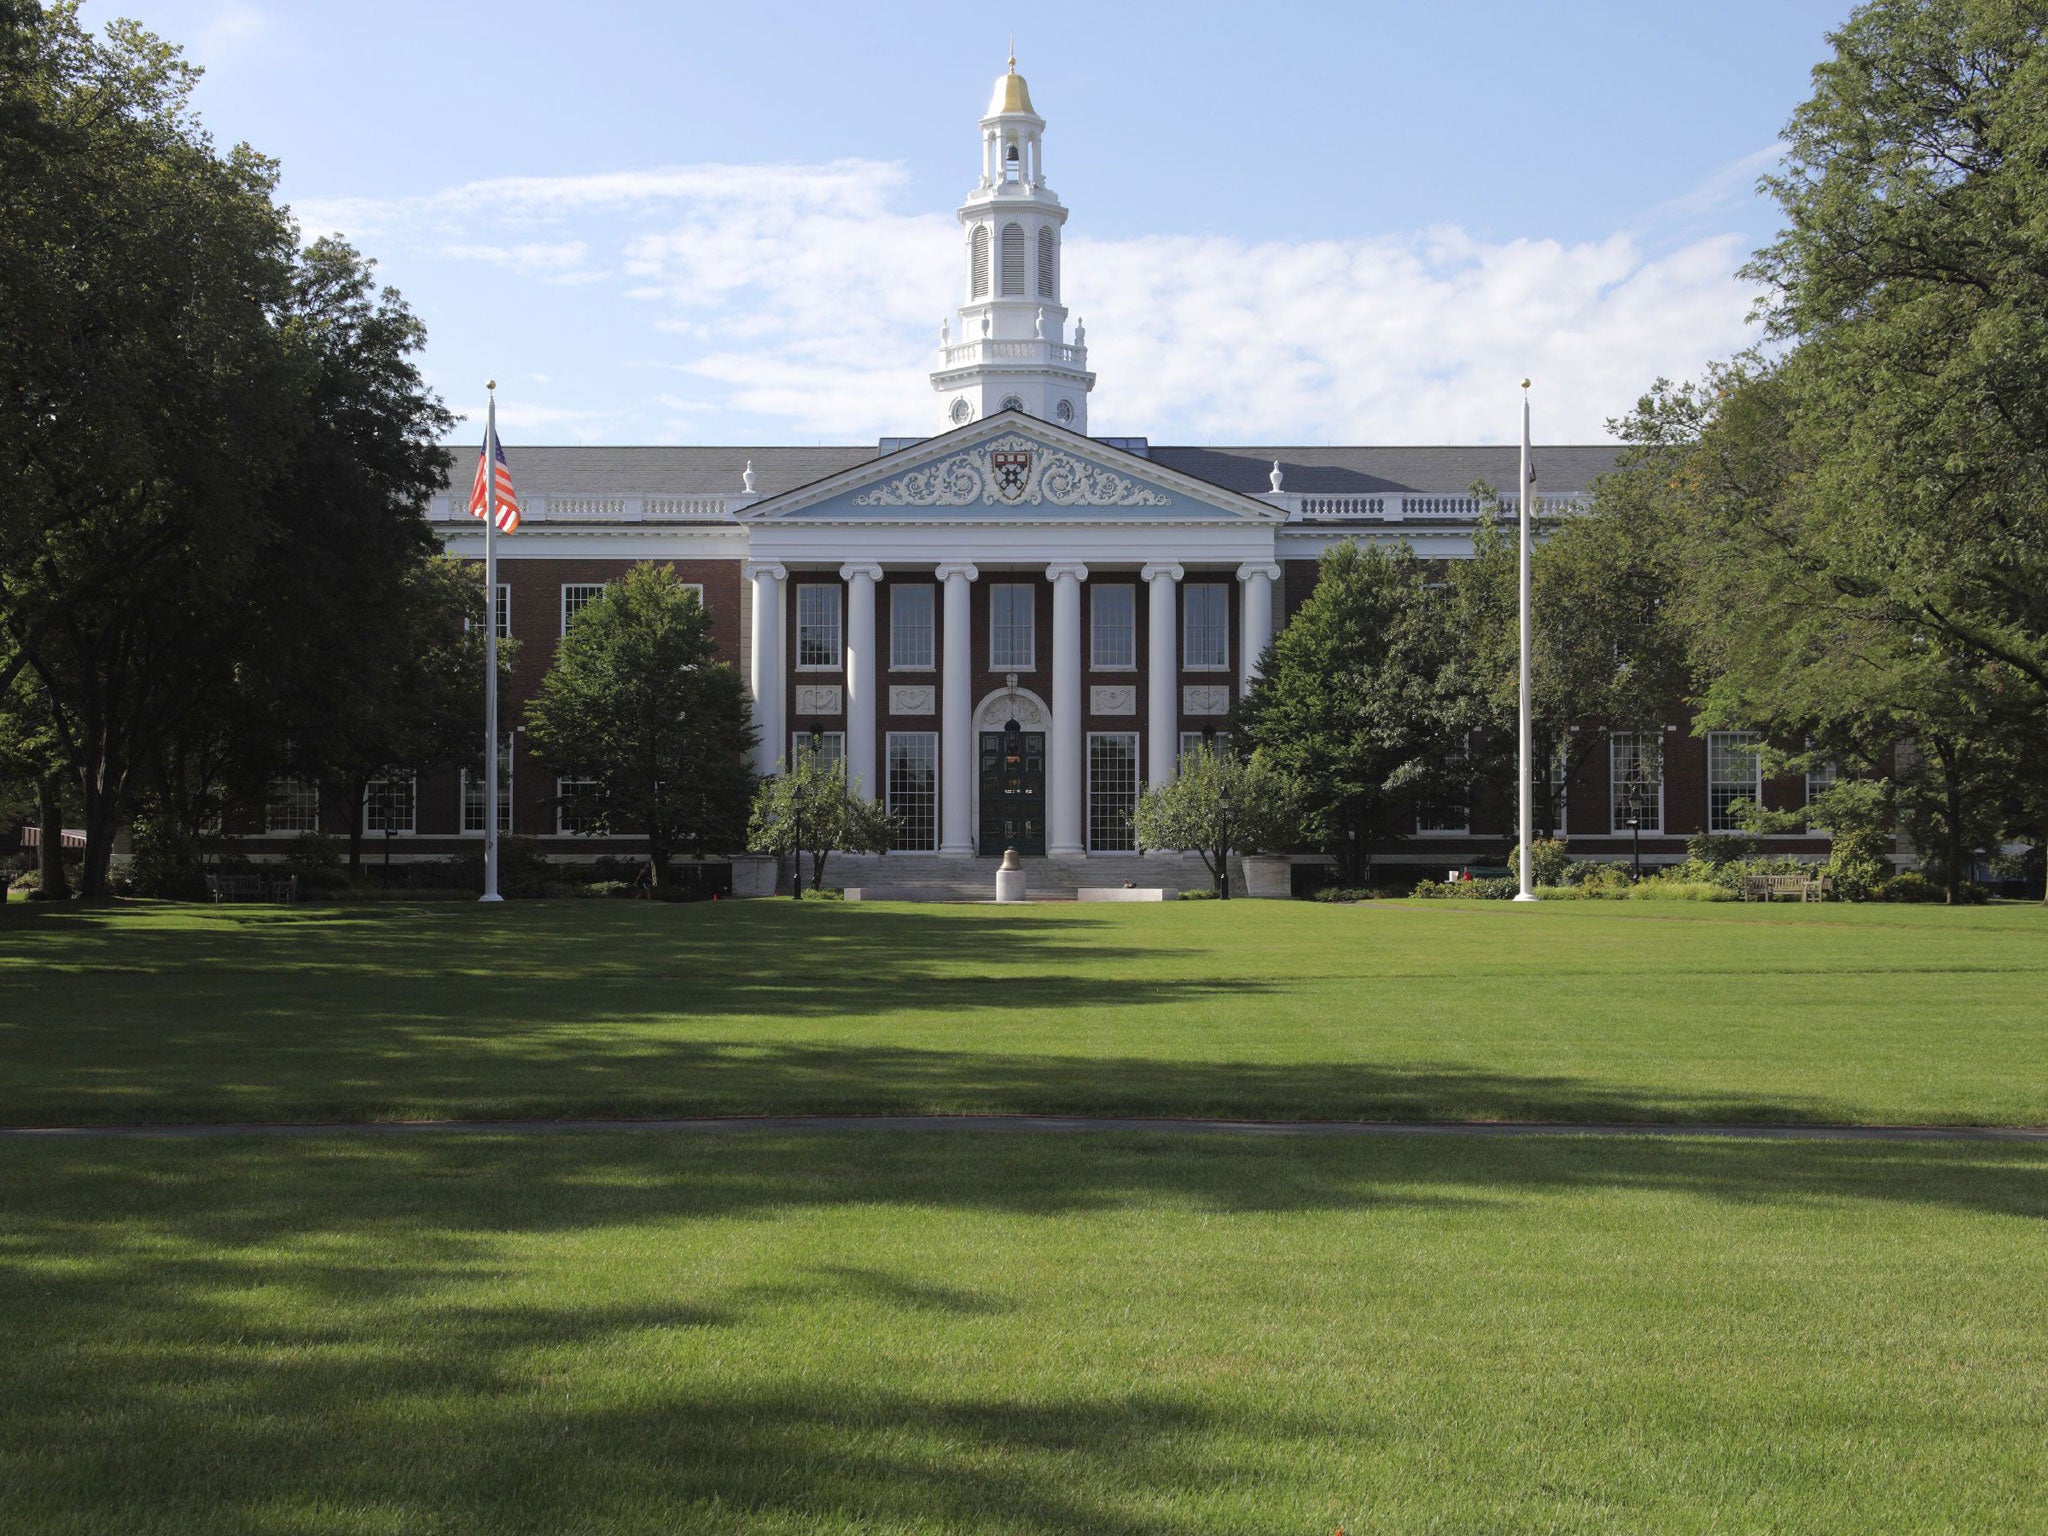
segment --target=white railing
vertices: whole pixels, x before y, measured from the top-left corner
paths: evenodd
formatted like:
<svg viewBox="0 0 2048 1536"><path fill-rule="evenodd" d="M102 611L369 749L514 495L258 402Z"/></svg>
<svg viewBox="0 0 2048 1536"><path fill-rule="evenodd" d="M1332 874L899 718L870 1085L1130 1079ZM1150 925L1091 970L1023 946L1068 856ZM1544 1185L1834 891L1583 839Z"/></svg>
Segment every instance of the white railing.
<svg viewBox="0 0 2048 1536"><path fill-rule="evenodd" d="M1028 340L979 340L946 346L943 361L948 368L1004 360L1060 363L1086 368L1086 347L1033 339Z"/></svg>
<svg viewBox="0 0 2048 1536"><path fill-rule="evenodd" d="M726 499L721 496L701 496L650 496L643 499L644 515L647 520L678 520L720 518L726 515Z"/></svg>
<svg viewBox="0 0 2048 1536"><path fill-rule="evenodd" d="M1471 493L1420 493L1390 492L1359 495L1284 494L1267 498L1285 507L1293 521L1477 521L1486 502ZM1539 515L1564 516L1582 509L1585 498L1577 494L1540 496ZM1510 494L1496 499L1497 514L1504 517L1518 515L1519 499Z"/></svg>
<svg viewBox="0 0 2048 1536"><path fill-rule="evenodd" d="M599 495L551 494L527 496L520 504L524 521L601 522L682 521L724 520L729 514L730 498L720 495ZM450 495L431 498L426 515L431 522L469 522L465 495Z"/></svg>

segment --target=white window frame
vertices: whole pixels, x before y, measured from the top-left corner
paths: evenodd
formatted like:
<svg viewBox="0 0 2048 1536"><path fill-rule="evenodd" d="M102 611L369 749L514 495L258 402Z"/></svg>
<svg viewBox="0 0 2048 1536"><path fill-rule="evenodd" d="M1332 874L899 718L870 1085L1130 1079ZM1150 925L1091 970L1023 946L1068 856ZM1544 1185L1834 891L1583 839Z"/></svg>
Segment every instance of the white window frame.
<svg viewBox="0 0 2048 1536"><path fill-rule="evenodd" d="M1639 737L1650 733L1609 732L1609 794L1611 829L1612 835L1630 836L1622 802L1621 790L1627 776L1620 771L1621 755L1625 749L1631 766L1640 760ZM1661 749L1662 741L1658 738L1660 772L1656 782L1655 825L1646 824L1637 829L1643 834L1662 837L1665 817L1665 787Z"/></svg>
<svg viewBox="0 0 2048 1536"><path fill-rule="evenodd" d="M1761 808L1763 780L1761 750L1762 734L1754 731L1710 731L1707 736L1707 800L1709 832L1719 834L1743 831L1728 813L1735 801L1746 798ZM1740 785L1732 778L1722 779L1720 759L1725 755L1748 756L1751 765L1748 781ZM1725 805L1717 805L1717 790L1742 791L1728 794Z"/></svg>
<svg viewBox="0 0 2048 1536"><path fill-rule="evenodd" d="M992 582L990 586L989 611L989 670L996 673L1035 671L1035 645L1036 587L1029 583ZM998 593L1022 594L1022 610L1024 621L1021 630L1024 638L1023 661L1015 659L1017 652L1005 652L997 639L1002 632L998 609ZM1014 640L1020 627L1012 619L1008 638Z"/></svg>
<svg viewBox="0 0 2048 1536"><path fill-rule="evenodd" d="M1810 807L1816 795L1832 788L1843 780L1839 763L1831 760L1813 768L1809 768L1805 775L1805 806ZM1814 825L1809 821L1805 835L1820 837L1832 837L1831 829Z"/></svg>
<svg viewBox="0 0 2048 1536"><path fill-rule="evenodd" d="M555 831L557 836L597 836L601 834L591 830L570 825L562 797L568 793L571 786L595 785L596 780L575 779L558 776L555 780Z"/></svg>
<svg viewBox="0 0 2048 1536"><path fill-rule="evenodd" d="M897 850L907 852L936 852L940 838L941 768L939 733L935 731L893 731L885 733L883 771L885 807L893 817L900 808L896 800L896 786L893 771L898 743L916 744L922 748L921 759L931 768L932 782L929 807L931 831L929 844L914 846L898 842Z"/></svg>
<svg viewBox="0 0 2048 1536"><path fill-rule="evenodd" d="M1182 582L1181 664L1182 670L1226 672L1230 670L1230 587L1221 582ZM1221 599L1221 619L1213 628L1213 635L1221 643L1221 660L1196 660L1197 650L1193 640L1196 630L1196 593L1214 593ZM1204 623L1201 627L1206 640L1212 634L1212 626ZM1203 655L1214 654L1205 650Z"/></svg>
<svg viewBox="0 0 2048 1536"><path fill-rule="evenodd" d="M566 635L570 622L585 607L602 596L609 583L565 583L561 586L560 609L560 634Z"/></svg>
<svg viewBox="0 0 2048 1536"><path fill-rule="evenodd" d="M828 767L834 763L843 764L846 759L846 735L844 731L820 730L819 734L820 756ZM810 730L792 731L789 757L785 760L794 766L801 754L808 752Z"/></svg>
<svg viewBox="0 0 2048 1536"><path fill-rule="evenodd" d="M796 672L840 672L844 662L843 588L836 582L797 582L796 587L796 631L795 638ZM806 598L815 593L829 596L829 646L820 645L820 650L830 649L833 659L828 662L804 661L806 629L821 630L827 621L824 617L814 613L808 619L804 613Z"/></svg>
<svg viewBox="0 0 2048 1536"><path fill-rule="evenodd" d="M1468 786L1464 803L1458 807L1446 806L1434 807L1425 802L1416 805L1416 822L1415 835L1419 837L1469 837L1471 833L1471 794ZM1435 825L1423 825L1423 818L1429 811L1461 809L1465 815L1463 821L1457 824ZM1460 768L1464 767L1464 759L1460 757L1445 766Z"/></svg>
<svg viewBox="0 0 2048 1536"><path fill-rule="evenodd" d="M1555 816L1555 837L1568 841L1570 802L1569 742L1559 742L1550 762L1550 787Z"/></svg>
<svg viewBox="0 0 2048 1536"><path fill-rule="evenodd" d="M1231 735L1228 731L1216 730L1207 733L1197 730L1183 730L1178 733L1178 746L1176 756L1176 765L1183 763L1192 750L1205 744L1228 751Z"/></svg>
<svg viewBox="0 0 2048 1536"><path fill-rule="evenodd" d="M935 671L937 654L937 587L933 583L903 582L890 584L890 671ZM921 661L904 659L900 642L905 628L899 617L900 594L920 593L925 603L925 612L922 627L925 659Z"/></svg>
<svg viewBox="0 0 2048 1536"><path fill-rule="evenodd" d="M404 774L373 779L367 784L362 809L363 828L366 836L383 836L388 828L372 824L372 807L377 804L379 791L403 781L408 792L408 814L405 824L388 829L396 836L417 836L418 802L418 783L416 774Z"/></svg>
<svg viewBox="0 0 2048 1536"><path fill-rule="evenodd" d="M264 809L264 827L266 835L294 835L321 830L319 785L317 781L298 778L274 780L269 788ZM276 813L282 803L294 812L288 821L281 822Z"/></svg>
<svg viewBox="0 0 2048 1536"><path fill-rule="evenodd" d="M706 608L705 593L705 586L701 583L686 583L678 583L682 590L689 592L695 597L700 608Z"/></svg>
<svg viewBox="0 0 2048 1536"><path fill-rule="evenodd" d="M510 834L512 828L513 784L516 732L504 732L504 739L499 753L500 835ZM480 774L475 781L465 766L459 776L458 824L460 835L481 838L485 828L480 824L472 829L470 821L473 782L479 823L482 819L482 802L484 793Z"/></svg>
<svg viewBox="0 0 2048 1536"><path fill-rule="evenodd" d="M1099 741L1112 740L1124 743L1128 752L1131 776L1131 793L1127 811L1134 816L1137 803L1144 790L1144 766L1139 754L1139 733L1135 731L1101 731L1087 733L1084 815L1088 848L1091 853L1135 852L1139 848L1134 825L1128 847L1106 847L1097 837L1097 800L1096 745Z"/></svg>
<svg viewBox="0 0 2048 1536"><path fill-rule="evenodd" d="M1137 668L1137 651L1136 586L1129 582L1090 583L1090 670L1097 672L1135 672ZM1102 611L1103 599L1111 594L1120 594L1127 606L1123 624L1108 626L1111 633L1122 632L1126 638L1127 661L1105 656L1102 641L1105 630Z"/></svg>

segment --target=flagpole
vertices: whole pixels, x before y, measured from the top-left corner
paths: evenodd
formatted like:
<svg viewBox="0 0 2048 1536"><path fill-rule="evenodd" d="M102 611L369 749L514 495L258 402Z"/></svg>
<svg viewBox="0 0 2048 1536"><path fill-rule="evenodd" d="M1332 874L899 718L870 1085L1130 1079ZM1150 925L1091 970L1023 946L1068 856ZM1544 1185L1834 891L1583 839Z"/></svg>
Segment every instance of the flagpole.
<svg viewBox="0 0 2048 1536"><path fill-rule="evenodd" d="M1526 378L1521 384L1524 392L1518 505L1519 599L1518 780L1517 788L1519 853L1518 862L1519 889L1515 901L1534 901L1532 861L1532 806L1533 792L1531 680L1531 538L1533 490L1529 382Z"/></svg>
<svg viewBox="0 0 2048 1536"><path fill-rule="evenodd" d="M498 813L499 794L497 616L495 557L495 533L497 518L496 473L495 380L487 382L489 397L483 467L486 490L485 523L485 577L486 617L485 640L486 684L484 778L484 886L481 902L501 902L498 886Z"/></svg>

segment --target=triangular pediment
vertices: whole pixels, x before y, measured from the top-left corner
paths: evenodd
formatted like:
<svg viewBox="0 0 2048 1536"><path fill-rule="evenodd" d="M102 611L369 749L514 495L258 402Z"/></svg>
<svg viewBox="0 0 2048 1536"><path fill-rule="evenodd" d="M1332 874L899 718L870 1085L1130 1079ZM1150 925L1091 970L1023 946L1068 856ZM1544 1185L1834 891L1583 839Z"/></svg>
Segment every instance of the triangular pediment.
<svg viewBox="0 0 2048 1536"><path fill-rule="evenodd" d="M761 502L738 514L743 522L769 523L824 521L1166 521L1277 522L1285 517L1278 507L1152 463L1143 457L1016 412L1004 412Z"/></svg>

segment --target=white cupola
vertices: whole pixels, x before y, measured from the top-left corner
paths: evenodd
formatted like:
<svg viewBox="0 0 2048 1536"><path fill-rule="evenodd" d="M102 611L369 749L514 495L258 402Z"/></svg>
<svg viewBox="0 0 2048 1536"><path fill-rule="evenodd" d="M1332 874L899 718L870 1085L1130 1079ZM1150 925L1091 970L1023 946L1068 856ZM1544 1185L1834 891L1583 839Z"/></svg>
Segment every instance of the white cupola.
<svg viewBox="0 0 2048 1536"><path fill-rule="evenodd" d="M1072 345L1065 340L1067 311L1061 302L1061 232L1068 213L1044 180L1042 141L1044 126L1011 56L1007 73L998 77L981 127L981 176L958 216L964 232L965 298L958 310L959 324L942 330L942 366L931 374L946 427L960 426L1010 407L1085 434L1087 396L1093 385L1079 331Z"/></svg>

